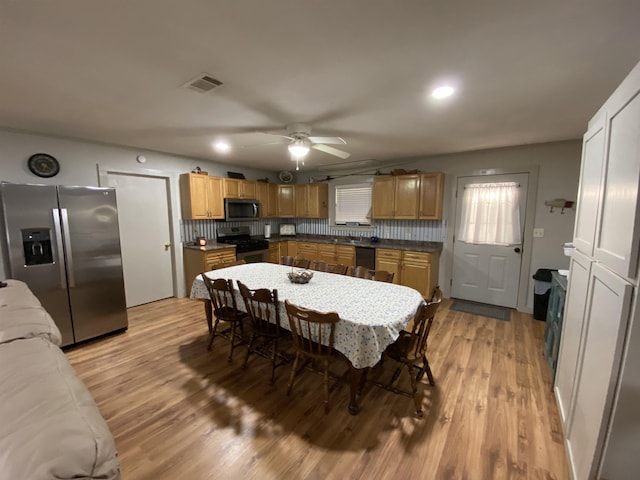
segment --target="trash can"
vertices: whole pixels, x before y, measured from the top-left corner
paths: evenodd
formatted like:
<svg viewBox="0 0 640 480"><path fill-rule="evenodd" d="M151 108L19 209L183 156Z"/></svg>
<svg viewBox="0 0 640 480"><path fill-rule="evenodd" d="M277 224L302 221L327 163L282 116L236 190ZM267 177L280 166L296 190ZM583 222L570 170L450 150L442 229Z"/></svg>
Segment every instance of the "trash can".
<svg viewBox="0 0 640 480"><path fill-rule="evenodd" d="M552 279L551 272L558 270L553 269L538 269L532 277L534 280L534 314L533 312L534 319L545 321L548 307Z"/></svg>

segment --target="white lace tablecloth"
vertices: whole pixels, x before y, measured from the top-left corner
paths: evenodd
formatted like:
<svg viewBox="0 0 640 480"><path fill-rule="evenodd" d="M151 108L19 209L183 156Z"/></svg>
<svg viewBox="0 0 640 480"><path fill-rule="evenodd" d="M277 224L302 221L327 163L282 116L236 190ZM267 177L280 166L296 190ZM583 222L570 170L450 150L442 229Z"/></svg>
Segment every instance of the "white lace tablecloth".
<svg viewBox="0 0 640 480"><path fill-rule="evenodd" d="M386 347L398 337L399 333L413 317L423 298L419 292L408 287L387 283L322 272L314 272L314 276L308 284L295 284L290 282L287 276L292 267L267 263L251 263L207 272L209 278L221 278L232 279L234 283L238 308L244 309L244 305L237 288L238 279L250 289L264 288L277 289L280 303L280 313L283 326L288 329L288 321L284 303L285 299L299 306L325 312L334 311L339 314L341 321L336 325L335 348L346 356L355 368L372 367L377 363ZM208 299L208 293L201 278L197 276L191 290L191 299Z"/></svg>

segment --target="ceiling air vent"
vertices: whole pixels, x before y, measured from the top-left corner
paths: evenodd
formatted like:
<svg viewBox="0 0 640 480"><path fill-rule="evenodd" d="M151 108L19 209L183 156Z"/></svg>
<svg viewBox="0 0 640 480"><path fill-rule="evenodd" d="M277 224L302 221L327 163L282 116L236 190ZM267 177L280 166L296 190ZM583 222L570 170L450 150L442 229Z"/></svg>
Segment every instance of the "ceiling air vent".
<svg viewBox="0 0 640 480"><path fill-rule="evenodd" d="M188 88L201 93L207 93L211 91L222 84L222 82L214 78L210 74L203 73L186 83L184 87Z"/></svg>

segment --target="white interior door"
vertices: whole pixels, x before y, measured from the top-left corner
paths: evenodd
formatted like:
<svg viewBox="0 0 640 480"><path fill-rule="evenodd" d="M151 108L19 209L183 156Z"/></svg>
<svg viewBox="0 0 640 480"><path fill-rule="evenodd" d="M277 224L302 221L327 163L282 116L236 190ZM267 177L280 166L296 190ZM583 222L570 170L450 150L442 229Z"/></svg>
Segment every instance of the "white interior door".
<svg viewBox="0 0 640 480"><path fill-rule="evenodd" d="M109 172L108 177L108 185L116 188L126 298L127 308L174 296L172 262L172 246L164 247L171 244L168 186L166 178Z"/></svg>
<svg viewBox="0 0 640 480"><path fill-rule="evenodd" d="M528 173L496 175L470 177L459 177L457 186L456 225L456 232L454 240L452 289L451 297L512 308L517 306L518 289L520 276L522 245L513 245L507 246L464 243L459 240L459 233L462 214L462 193L466 185L473 184L508 182L516 182L520 187L519 203L521 232L524 232L528 179Z"/></svg>

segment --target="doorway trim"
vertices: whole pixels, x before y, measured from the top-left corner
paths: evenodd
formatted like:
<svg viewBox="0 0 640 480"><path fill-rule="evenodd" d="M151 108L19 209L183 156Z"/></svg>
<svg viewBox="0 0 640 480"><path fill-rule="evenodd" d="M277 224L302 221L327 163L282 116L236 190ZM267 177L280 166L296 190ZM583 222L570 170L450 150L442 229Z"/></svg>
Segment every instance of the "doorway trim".
<svg viewBox="0 0 640 480"><path fill-rule="evenodd" d="M441 264L444 270L444 277L446 288L445 295L450 297L454 258L453 254L454 244L453 238L458 219L456 215L457 202L456 193L459 177L482 176L509 174L528 173L529 177L522 248L522 259L518 289L518 294L516 310L521 312L532 313L533 309L527 305L533 243L533 230L535 222L537 189L539 172L539 167L535 165L521 167L507 168L498 168L464 171L458 171L449 176L445 189L448 193L448 201L445 218L453 219L448 222L447 236L443 251L443 258Z"/></svg>
<svg viewBox="0 0 640 480"><path fill-rule="evenodd" d="M113 167L97 164L99 186L108 186L108 174L115 174L151 177L160 179L164 179L168 186L167 193L169 202L170 230L170 240L173 247L172 252L172 275L173 293L176 298L180 298L186 296L186 291L183 278L183 254L179 237L180 228L179 219L180 206L178 201L179 197L179 189L178 174L174 172L142 168L131 168Z"/></svg>

